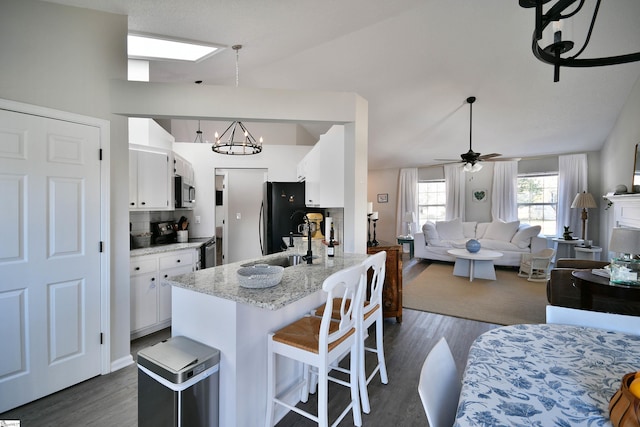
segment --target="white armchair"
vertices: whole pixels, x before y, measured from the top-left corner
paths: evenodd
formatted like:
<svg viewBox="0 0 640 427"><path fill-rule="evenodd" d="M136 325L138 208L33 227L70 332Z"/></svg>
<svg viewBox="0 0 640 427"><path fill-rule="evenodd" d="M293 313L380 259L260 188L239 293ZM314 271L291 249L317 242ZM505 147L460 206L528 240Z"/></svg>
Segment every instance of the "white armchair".
<svg viewBox="0 0 640 427"><path fill-rule="evenodd" d="M530 254L524 253L522 254L518 276L523 277L527 277L527 281L535 281L544 282L548 281L550 273L552 260L555 254L555 250L551 248L546 248L539 252Z"/></svg>

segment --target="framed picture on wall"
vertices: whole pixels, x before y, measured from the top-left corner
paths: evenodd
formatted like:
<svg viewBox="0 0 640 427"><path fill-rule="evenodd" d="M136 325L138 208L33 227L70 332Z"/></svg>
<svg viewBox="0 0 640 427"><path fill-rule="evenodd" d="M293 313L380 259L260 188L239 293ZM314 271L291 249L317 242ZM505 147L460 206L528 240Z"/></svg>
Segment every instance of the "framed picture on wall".
<svg viewBox="0 0 640 427"><path fill-rule="evenodd" d="M388 193L383 193L381 194L377 194L377 202L380 203L388 203Z"/></svg>
<svg viewBox="0 0 640 427"><path fill-rule="evenodd" d="M484 189L474 189L472 193L472 200L475 202L484 202L487 200L488 196L488 190Z"/></svg>

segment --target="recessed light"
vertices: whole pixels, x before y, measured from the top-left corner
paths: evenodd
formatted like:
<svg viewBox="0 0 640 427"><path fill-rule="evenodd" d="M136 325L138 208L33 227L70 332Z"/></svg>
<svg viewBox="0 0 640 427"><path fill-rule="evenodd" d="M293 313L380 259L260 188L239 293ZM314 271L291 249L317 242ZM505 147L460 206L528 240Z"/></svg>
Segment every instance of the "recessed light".
<svg viewBox="0 0 640 427"><path fill-rule="evenodd" d="M128 33L128 57L133 59L164 60L200 62L221 50L225 46L183 39L173 38L165 36L137 33Z"/></svg>

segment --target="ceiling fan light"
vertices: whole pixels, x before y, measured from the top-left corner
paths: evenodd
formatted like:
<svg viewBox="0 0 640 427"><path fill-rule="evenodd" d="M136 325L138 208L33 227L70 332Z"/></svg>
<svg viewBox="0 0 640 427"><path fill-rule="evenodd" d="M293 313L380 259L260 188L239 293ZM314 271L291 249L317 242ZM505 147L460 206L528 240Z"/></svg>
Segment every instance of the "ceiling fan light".
<svg viewBox="0 0 640 427"><path fill-rule="evenodd" d="M466 172L471 172L471 173L480 171L481 170L483 166L479 162L473 163L469 162L464 165L463 170Z"/></svg>

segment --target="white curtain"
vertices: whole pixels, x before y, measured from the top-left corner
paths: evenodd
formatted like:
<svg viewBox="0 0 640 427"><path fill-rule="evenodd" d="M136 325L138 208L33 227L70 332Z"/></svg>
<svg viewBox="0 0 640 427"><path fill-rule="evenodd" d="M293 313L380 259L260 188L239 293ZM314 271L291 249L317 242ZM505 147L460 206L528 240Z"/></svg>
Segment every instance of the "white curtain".
<svg viewBox="0 0 640 427"><path fill-rule="evenodd" d="M503 162L494 162L492 192L492 199L491 212L493 220L501 219L507 222L518 220L517 203L517 161L505 161Z"/></svg>
<svg viewBox="0 0 640 427"><path fill-rule="evenodd" d="M465 216L465 173L463 169L463 165L457 163L444 165L446 200L445 220L449 220L459 218L464 222Z"/></svg>
<svg viewBox="0 0 640 427"><path fill-rule="evenodd" d="M556 235L561 237L564 232L564 226L568 226L573 233L573 237L580 237L581 215L580 209L571 209L571 205L577 193L587 190L587 154L576 154L570 155L559 156L558 193L557 226Z"/></svg>
<svg viewBox="0 0 640 427"><path fill-rule="evenodd" d="M396 220L397 220L397 230L396 235L406 235L404 217L406 212L413 212L416 220L411 226L414 233L418 230L416 226L418 215L418 168L405 168L400 170L398 190L398 196Z"/></svg>

